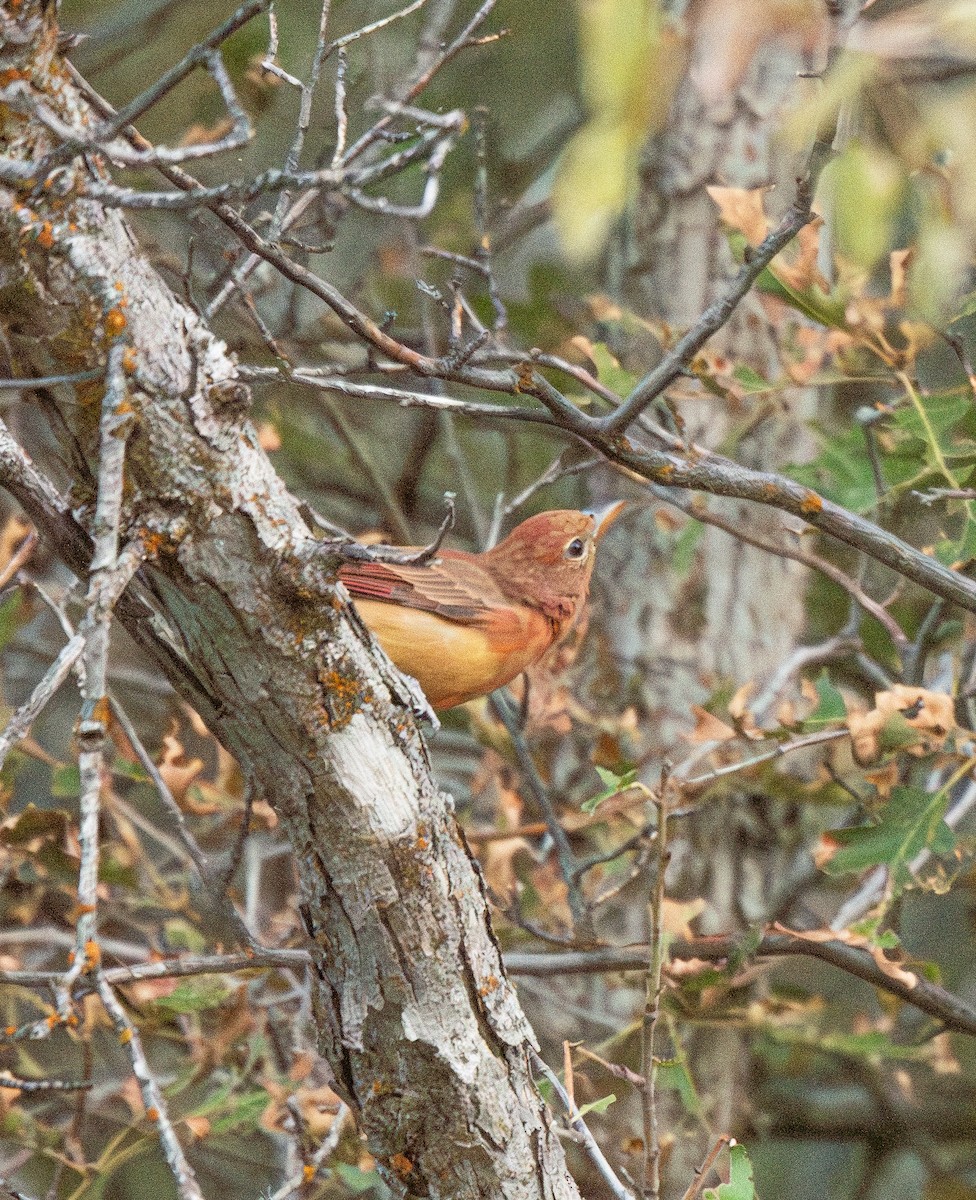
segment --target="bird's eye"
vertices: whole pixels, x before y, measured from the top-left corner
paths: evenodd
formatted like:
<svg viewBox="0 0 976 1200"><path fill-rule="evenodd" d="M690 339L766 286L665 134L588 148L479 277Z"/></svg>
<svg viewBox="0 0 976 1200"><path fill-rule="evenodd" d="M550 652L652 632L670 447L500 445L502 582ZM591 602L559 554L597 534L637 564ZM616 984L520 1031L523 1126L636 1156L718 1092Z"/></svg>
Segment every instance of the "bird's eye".
<svg viewBox="0 0 976 1200"><path fill-rule="evenodd" d="M564 557L571 560L579 560L586 556L586 544L581 538L575 538L566 545L564 552Z"/></svg>

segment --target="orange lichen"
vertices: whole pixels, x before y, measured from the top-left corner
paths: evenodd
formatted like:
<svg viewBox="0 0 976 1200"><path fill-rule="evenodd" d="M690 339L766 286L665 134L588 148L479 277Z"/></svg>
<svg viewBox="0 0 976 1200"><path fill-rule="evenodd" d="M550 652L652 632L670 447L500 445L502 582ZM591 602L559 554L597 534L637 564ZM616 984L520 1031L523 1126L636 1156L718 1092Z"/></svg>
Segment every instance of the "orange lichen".
<svg viewBox="0 0 976 1200"><path fill-rule="evenodd" d="M160 532L144 528L139 530L139 538L141 542L147 558L156 559L167 544L167 538Z"/></svg>
<svg viewBox="0 0 976 1200"><path fill-rule="evenodd" d="M119 1039L120 1044L125 1045L129 1043L132 1039L132 1029L126 1028L119 1034Z"/></svg>
<svg viewBox="0 0 976 1200"><path fill-rule="evenodd" d="M334 729L344 727L361 708L365 697L356 679L337 670L319 672L319 681L324 693L324 705L327 726Z"/></svg>
<svg viewBox="0 0 976 1200"><path fill-rule="evenodd" d="M489 975L479 989L479 995L483 998L497 989L500 985L498 978L493 975Z"/></svg>
<svg viewBox="0 0 976 1200"><path fill-rule="evenodd" d="M146 1111L146 1116L149 1121L154 1123L158 1121L160 1115L158 1110L154 1107L149 1107Z"/></svg>
<svg viewBox="0 0 976 1200"><path fill-rule="evenodd" d="M821 512L823 507L823 501L821 497L812 491L806 494L800 506L801 512L808 514L815 514Z"/></svg>
<svg viewBox="0 0 976 1200"><path fill-rule="evenodd" d="M410 1175L414 1169L414 1164L407 1156L397 1151L390 1159L390 1166L398 1176L402 1177Z"/></svg>
<svg viewBox="0 0 976 1200"><path fill-rule="evenodd" d="M105 333L107 338L114 338L123 332L127 325L127 321L125 316L120 307L115 307L108 312L105 317Z"/></svg>

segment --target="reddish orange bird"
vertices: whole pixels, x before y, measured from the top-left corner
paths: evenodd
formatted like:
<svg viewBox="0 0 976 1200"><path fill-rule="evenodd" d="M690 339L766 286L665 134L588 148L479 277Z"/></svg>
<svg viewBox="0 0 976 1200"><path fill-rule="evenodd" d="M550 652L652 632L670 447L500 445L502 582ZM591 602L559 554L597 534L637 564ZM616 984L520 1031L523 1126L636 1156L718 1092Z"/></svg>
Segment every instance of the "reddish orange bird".
<svg viewBox="0 0 976 1200"><path fill-rule="evenodd" d="M452 549L440 550L436 559L422 566L372 562L346 562L338 575L352 597L360 615L398 668L417 679L434 709L447 709L495 690L514 679L566 635L586 603L598 539L622 510L622 501L598 514L565 510L545 512L523 522L492 550L477 554Z"/></svg>

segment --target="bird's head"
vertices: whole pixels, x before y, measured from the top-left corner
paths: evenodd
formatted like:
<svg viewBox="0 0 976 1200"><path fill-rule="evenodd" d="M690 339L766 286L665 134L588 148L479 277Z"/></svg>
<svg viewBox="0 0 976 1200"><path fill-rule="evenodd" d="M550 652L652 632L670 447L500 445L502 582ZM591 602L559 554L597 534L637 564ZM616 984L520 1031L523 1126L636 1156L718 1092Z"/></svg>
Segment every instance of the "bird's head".
<svg viewBox="0 0 976 1200"><path fill-rule="evenodd" d="M624 508L623 502L618 502L601 511L554 510L536 515L519 524L503 541L485 555L496 578L507 594L536 606L557 619L571 619L587 595L594 564L597 541Z"/></svg>

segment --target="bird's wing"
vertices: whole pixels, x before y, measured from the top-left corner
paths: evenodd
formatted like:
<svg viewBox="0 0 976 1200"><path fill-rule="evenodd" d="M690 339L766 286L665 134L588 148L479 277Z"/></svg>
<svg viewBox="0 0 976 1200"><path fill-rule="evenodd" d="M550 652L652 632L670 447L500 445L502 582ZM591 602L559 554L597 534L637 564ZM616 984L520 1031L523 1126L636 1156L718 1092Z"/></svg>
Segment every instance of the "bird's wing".
<svg viewBox="0 0 976 1200"><path fill-rule="evenodd" d="M421 566L412 566L373 562L347 562L340 567L339 578L354 598L369 598L431 612L458 623L475 625L489 622L499 602L507 603L489 575L480 568L461 559L450 559L447 567L440 561Z"/></svg>

